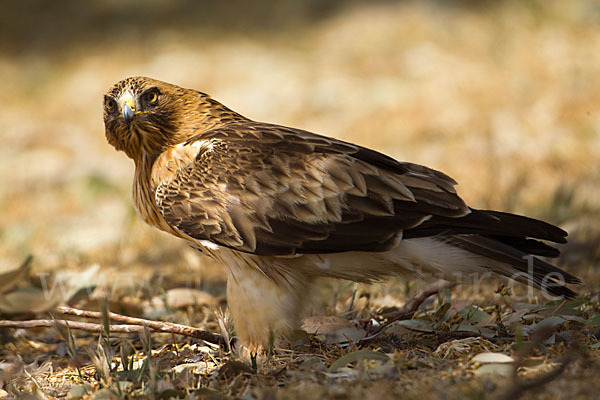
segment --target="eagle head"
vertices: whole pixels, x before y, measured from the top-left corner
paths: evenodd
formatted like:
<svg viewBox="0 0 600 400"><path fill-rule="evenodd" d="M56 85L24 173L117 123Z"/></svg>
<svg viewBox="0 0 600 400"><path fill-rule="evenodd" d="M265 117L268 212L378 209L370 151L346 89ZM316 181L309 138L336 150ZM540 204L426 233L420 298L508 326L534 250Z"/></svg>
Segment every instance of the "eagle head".
<svg viewBox="0 0 600 400"><path fill-rule="evenodd" d="M183 118L182 113L186 90L177 86L149 78L143 77L131 77L116 83L104 96L104 116L105 132L108 142L118 150L124 151L131 158L136 160L145 153L150 156L159 154L169 146L180 142L179 133Z"/></svg>

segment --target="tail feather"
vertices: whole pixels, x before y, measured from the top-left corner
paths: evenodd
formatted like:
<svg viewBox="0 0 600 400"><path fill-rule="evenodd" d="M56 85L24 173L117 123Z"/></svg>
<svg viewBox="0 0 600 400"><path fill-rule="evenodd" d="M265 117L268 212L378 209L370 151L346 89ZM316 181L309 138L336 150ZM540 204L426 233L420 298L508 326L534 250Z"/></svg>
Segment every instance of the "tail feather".
<svg viewBox="0 0 600 400"><path fill-rule="evenodd" d="M546 291L555 295L571 298L577 294L564 284L580 284L581 280L573 275L534 256L551 257L558 257L561 251L544 242L566 243L567 232L551 224L531 218L503 212L471 209L471 213L462 217L456 218L436 216L416 227L404 232L404 239L431 237L453 246L483 257L491 262L486 267L499 274L512 277L521 282Z"/></svg>
<svg viewBox="0 0 600 400"><path fill-rule="evenodd" d="M581 280L575 276L557 267L507 244L488 237L477 235L457 235L445 238L445 242L452 245L512 267L514 269L492 268L494 272L513 278L523 283L537 287L554 295L572 298L576 296L575 292L565 286L565 283L574 284L580 284Z"/></svg>
<svg viewBox="0 0 600 400"><path fill-rule="evenodd" d="M501 242L521 251L522 253L546 257L555 258L559 256L560 252L558 249L538 240L534 239L523 238L498 235L489 236L497 241Z"/></svg>

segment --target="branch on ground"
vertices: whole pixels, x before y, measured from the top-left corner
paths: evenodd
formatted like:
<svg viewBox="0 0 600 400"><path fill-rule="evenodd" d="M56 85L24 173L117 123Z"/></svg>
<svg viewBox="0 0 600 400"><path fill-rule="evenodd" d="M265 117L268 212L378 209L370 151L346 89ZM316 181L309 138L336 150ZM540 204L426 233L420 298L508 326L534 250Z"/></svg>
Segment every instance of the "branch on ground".
<svg viewBox="0 0 600 400"><path fill-rule="evenodd" d="M400 310L380 315L387 321L368 336L360 340L360 342L366 342L373 339L381 334L392 322L410 319L423 303L426 299L435 294L439 293L445 289L459 285L457 283L444 280L438 280L427 285L417 291L414 295L409 298ZM475 334L471 333L470 336L480 336Z"/></svg>
<svg viewBox="0 0 600 400"><path fill-rule="evenodd" d="M435 294L439 293L445 289L454 287L458 285L457 283L444 280L438 280L427 285L417 291L414 295L409 298L400 310L381 315L382 318L386 319L388 324L395 321L401 320L410 319L427 298Z"/></svg>
<svg viewBox="0 0 600 400"><path fill-rule="evenodd" d="M119 333L139 333L144 331L144 325L154 332L178 334L196 338L207 342L224 346L226 341L222 336L200 329L184 325L161 321L157 321L131 317L118 314L112 312L108 312L109 318L114 321L123 322L123 324L110 324L109 327L110 332ZM95 323L66 320L42 319L36 320L16 321L4 320L0 320L0 328L15 328L28 329L42 327L51 327L57 324L74 329L96 332L104 332L104 325ZM84 310L68 307L59 307L55 310L62 314L94 319L102 319L102 313L93 311Z"/></svg>

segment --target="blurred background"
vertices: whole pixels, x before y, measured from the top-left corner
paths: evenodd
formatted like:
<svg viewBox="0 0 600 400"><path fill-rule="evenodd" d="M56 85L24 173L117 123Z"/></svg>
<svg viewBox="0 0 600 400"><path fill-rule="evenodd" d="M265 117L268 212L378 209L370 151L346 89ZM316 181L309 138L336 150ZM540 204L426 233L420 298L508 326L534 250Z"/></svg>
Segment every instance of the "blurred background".
<svg viewBox="0 0 600 400"><path fill-rule="evenodd" d="M572 244L565 248L571 270L586 277L589 287L599 282L595 277L600 228L600 4L596 1L355 1L325 0L200 2L156 0L86 2L72 1L49 2L25 0L3 3L0 32L0 270L17 267L28 254L34 255L33 270L41 274L84 270L95 264L110 278L127 271L146 279L167 273L167 280L192 267L198 284L219 293L224 281L219 268L213 268L183 243L144 225L137 218L130 199L133 163L106 143L102 119L102 95L112 84L130 75L144 75L203 91L249 118L297 127L368 146L397 158L441 169L459 181L459 192L472 206L523 213L559 224L571 232Z"/></svg>

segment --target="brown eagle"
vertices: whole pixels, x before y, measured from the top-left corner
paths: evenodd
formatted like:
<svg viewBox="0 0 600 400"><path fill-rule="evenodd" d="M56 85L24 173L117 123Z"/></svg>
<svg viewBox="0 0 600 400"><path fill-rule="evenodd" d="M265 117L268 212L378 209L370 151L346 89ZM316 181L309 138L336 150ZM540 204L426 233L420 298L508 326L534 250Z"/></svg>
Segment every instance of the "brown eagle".
<svg viewBox="0 0 600 400"><path fill-rule="evenodd" d="M556 296L572 297L576 294L564 284L580 284L578 278L536 257L556 257L560 252L543 241L565 243L567 233L556 226L523 216L468 207L455 191L456 182L444 173L416 164L398 161L371 149L298 129L250 120L201 92L144 77L132 77L116 83L104 96L104 121L108 142L134 160L133 201L140 217L150 225L184 239L225 266L228 274L227 290L228 304L238 337L251 348L259 349L297 326L299 314L314 281L321 276L368 282L394 275L430 275L463 282L491 273L507 276Z"/></svg>

